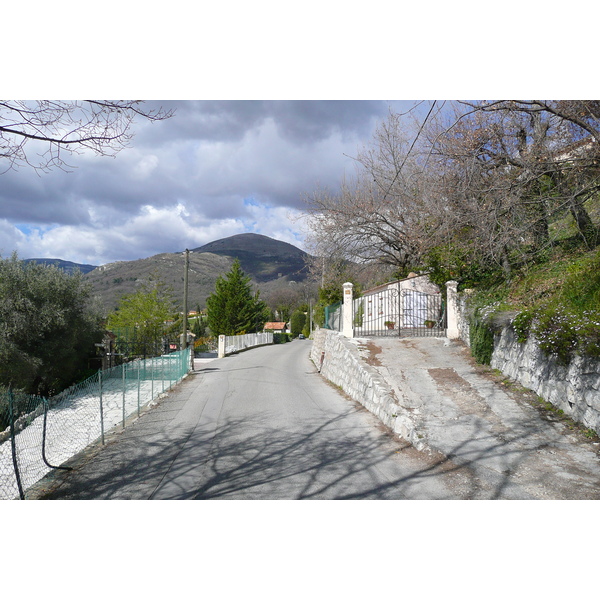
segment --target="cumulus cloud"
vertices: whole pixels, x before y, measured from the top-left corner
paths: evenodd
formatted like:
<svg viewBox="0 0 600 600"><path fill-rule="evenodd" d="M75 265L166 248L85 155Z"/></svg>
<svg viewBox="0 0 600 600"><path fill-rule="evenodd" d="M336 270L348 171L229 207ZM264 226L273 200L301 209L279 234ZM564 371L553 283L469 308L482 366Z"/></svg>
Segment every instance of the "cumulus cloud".
<svg viewBox="0 0 600 600"><path fill-rule="evenodd" d="M143 206L137 215L106 228L100 223L78 226L66 225L19 228L4 220L0 220L0 255L6 257L16 250L20 258L42 257L59 258L80 263L98 265L121 260L133 260L167 252L179 252L187 248L192 249L224 237L247 232L259 233L302 247L302 238L299 232L298 220L302 217L299 212L282 207L272 207L250 200L237 217L209 219L197 211L189 211L182 203L175 206L158 208L150 205Z"/></svg>
<svg viewBox="0 0 600 600"><path fill-rule="evenodd" d="M26 169L1 174L0 201L0 249L4 256L16 249L21 257L49 257L94 264L133 259L196 247L223 237L253 231L302 247L303 234L298 219L303 209L303 198L317 187L335 187L353 164L352 158L362 144L367 143L378 120L385 118L388 102L323 101L184 101L157 103L177 110L173 118L159 123L137 122L132 145L111 159L87 153L72 158L73 172L54 171L40 176Z"/></svg>

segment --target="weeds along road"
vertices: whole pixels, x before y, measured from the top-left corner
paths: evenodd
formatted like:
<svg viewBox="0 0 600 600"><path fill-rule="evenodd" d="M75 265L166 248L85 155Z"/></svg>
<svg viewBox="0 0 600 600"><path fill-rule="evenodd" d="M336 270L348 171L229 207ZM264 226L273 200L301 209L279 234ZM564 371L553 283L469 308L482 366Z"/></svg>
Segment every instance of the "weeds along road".
<svg viewBox="0 0 600 600"><path fill-rule="evenodd" d="M74 471L58 473L43 482L36 497L50 499L446 499L465 497L462 476L448 462L430 454L417 452L412 446L390 435L374 416L326 382L309 359L310 340L297 340L292 343L258 348L204 364L202 369L189 376L166 397L103 447L92 448L74 462Z"/></svg>

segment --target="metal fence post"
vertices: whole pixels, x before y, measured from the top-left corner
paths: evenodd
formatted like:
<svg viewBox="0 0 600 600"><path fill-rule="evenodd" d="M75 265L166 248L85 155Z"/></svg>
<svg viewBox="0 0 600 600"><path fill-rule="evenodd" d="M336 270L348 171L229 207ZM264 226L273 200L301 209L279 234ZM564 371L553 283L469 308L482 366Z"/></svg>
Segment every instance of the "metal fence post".
<svg viewBox="0 0 600 600"><path fill-rule="evenodd" d="M124 429L125 427L125 411L126 389L126 379L125 368L125 364L123 361L122 366L122 382L123 386L122 391L122 425Z"/></svg>
<svg viewBox="0 0 600 600"><path fill-rule="evenodd" d="M101 439L103 446L105 443L104 431L103 410L103 386L102 369L100 369L99 374L99 385L100 407L100 413L101 435Z"/></svg>
<svg viewBox="0 0 600 600"><path fill-rule="evenodd" d="M53 469L72 470L71 467L56 466L51 464L47 459L46 454L47 425L47 417L49 408L49 404L48 399L44 397L42 399L44 407L43 431L42 440L42 457L43 461L48 467Z"/></svg>
<svg viewBox="0 0 600 600"><path fill-rule="evenodd" d="M137 410L138 418L140 415L140 387L141 383L140 374L141 361L138 360L137 376Z"/></svg>
<svg viewBox="0 0 600 600"><path fill-rule="evenodd" d="M24 500L25 498L18 466L17 457L15 433L14 420L14 398L12 390L9 384L8 392L9 410L10 431L11 437L11 447L14 471L19 492L20 499Z"/></svg>

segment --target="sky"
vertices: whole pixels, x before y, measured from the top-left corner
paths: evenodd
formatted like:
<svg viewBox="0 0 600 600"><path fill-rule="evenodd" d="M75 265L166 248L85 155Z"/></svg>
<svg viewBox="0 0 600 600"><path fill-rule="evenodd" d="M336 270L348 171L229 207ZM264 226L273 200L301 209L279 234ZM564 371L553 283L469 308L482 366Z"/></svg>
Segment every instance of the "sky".
<svg viewBox="0 0 600 600"><path fill-rule="evenodd" d="M5 22L27 22L27 44L23 43L20 27L7 28L5 46L19 48L18 60L6 61L3 70L3 95L15 98L142 98L176 112L170 120L154 123L137 121L131 146L112 158L84 154L70 159L71 172L56 170L40 176L28 168L0 173L0 257L16 251L21 258L55 258L96 265L191 249L227 236L254 231L305 248L304 198L320 187L336 188L344 176L354 171L356 152L370 141L374 129L389 111L406 112L419 98L434 99L521 97L597 97L594 78L587 77L584 60L574 63L568 53L559 52L527 69L514 68L516 47L506 46L499 61L482 50L479 24L485 27L486 40L514 27L512 8L538 24L540 39L532 31L517 44L520 57L535 54L548 32L560 26L553 14L509 0L502 11L473 2L404 6L393 14L387 1L373 0L368 9L339 11L335 3L307 1L300 10L267 0L252 3L225 2L208 6L176 1L166 10L140 12L135 6L107 0L102 11L82 22L74 0L63 0L61 12L41 2L33 13L16 4L6 7ZM579 24L575 35L579 56L595 56L593 21ZM76 47L67 32L86 32Z"/></svg>
<svg viewBox="0 0 600 600"><path fill-rule="evenodd" d="M72 168L39 174L27 166L0 174L0 255L7 257L15 250L20 258L58 258L78 263L97 265L192 249L218 239L241 233L263 234L305 249L306 222L302 216L307 196L320 188L336 189L345 175L354 172L357 151L369 142L377 124L386 118L388 112L422 112L429 102L372 100L231 100L147 101L147 108L161 107L174 111L172 118L154 123L139 118L134 125L132 142L114 157L98 156L89 151L65 158ZM26 147L31 156L37 150L34 142Z"/></svg>

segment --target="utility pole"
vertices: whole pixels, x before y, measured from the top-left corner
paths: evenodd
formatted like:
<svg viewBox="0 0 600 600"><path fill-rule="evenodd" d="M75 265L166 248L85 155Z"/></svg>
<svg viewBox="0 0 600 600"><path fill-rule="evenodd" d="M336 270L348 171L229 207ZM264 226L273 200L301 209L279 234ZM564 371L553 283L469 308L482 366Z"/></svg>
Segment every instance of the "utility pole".
<svg viewBox="0 0 600 600"><path fill-rule="evenodd" d="M183 314L183 328L182 349L186 349L188 344L187 332L188 328L188 282L189 260L189 249L185 249L185 259L184 282Z"/></svg>

